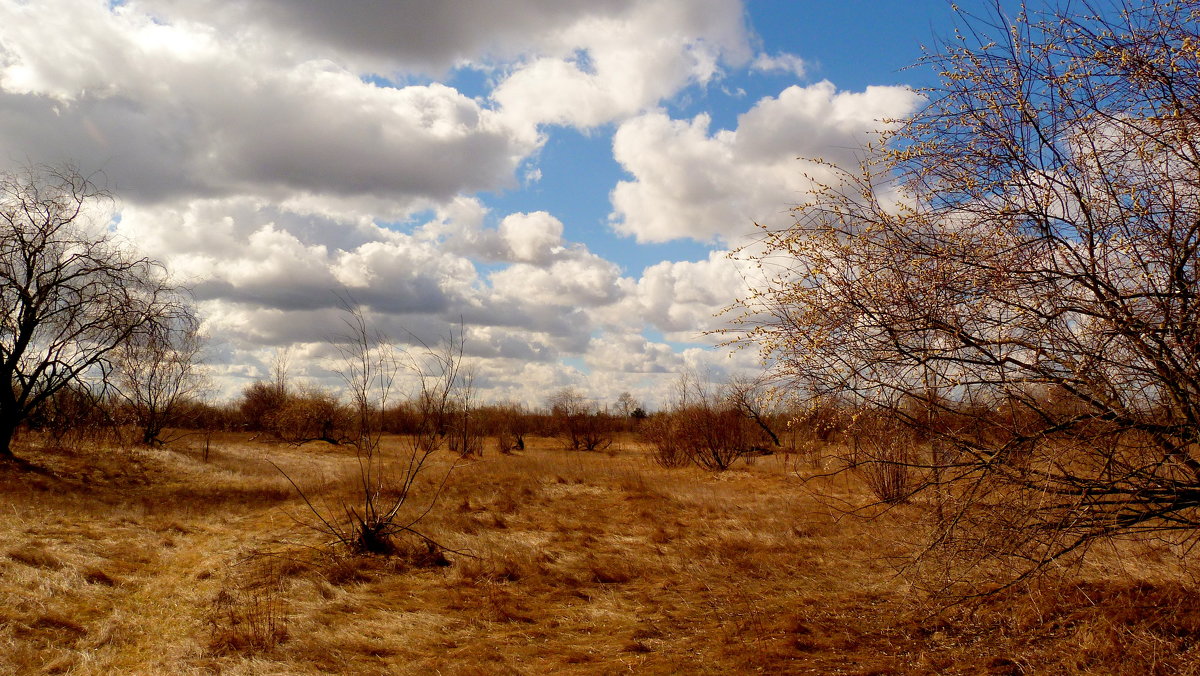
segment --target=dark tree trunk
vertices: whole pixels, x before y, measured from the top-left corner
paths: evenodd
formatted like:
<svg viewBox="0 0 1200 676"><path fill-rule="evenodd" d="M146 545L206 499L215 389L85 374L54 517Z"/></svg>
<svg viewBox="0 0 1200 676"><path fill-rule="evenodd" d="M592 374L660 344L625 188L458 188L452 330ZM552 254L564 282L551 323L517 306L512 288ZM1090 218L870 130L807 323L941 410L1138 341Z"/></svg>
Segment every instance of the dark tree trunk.
<svg viewBox="0 0 1200 676"><path fill-rule="evenodd" d="M159 437L161 433L161 428L152 424L148 424L143 427L142 436L142 444L145 446L151 446L160 445Z"/></svg>
<svg viewBox="0 0 1200 676"><path fill-rule="evenodd" d="M11 449L11 442L16 433L17 423L10 421L0 420L0 461L15 459Z"/></svg>

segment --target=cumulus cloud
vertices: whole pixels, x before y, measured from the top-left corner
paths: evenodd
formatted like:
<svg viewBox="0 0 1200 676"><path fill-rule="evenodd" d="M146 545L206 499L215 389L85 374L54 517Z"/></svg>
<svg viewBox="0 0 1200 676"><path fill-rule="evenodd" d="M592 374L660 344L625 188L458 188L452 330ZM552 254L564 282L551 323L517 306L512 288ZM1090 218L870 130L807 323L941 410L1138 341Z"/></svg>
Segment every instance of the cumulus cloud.
<svg viewBox="0 0 1200 676"><path fill-rule="evenodd" d="M750 58L741 3L733 0L645 0L621 15L588 16L562 31L546 53L535 56L517 68L493 90L492 96L509 118L528 124L547 123L591 127L635 114L693 83L706 83L720 74L720 61L740 64Z"/></svg>
<svg viewBox="0 0 1200 676"><path fill-rule="evenodd" d="M590 342L586 360L589 366L595 370L642 374L647 373L677 373L683 365L683 361L669 345L650 341L638 334L606 334L595 338Z"/></svg>
<svg viewBox="0 0 1200 676"><path fill-rule="evenodd" d="M736 299L747 294L747 284L738 261L730 259L726 251L713 251L706 260L697 261L661 262L648 267L612 312L604 316L617 323L623 317L632 317L660 331L671 340L690 343L701 342L714 342L704 333L723 327L725 323L719 314Z"/></svg>
<svg viewBox="0 0 1200 676"><path fill-rule="evenodd" d="M821 82L805 87L791 86L775 97L766 97L738 118L737 129L710 132L711 119L705 113L688 120L674 120L660 110L623 122L614 137L614 156L634 179L620 182L612 191L612 227L619 233L633 236L640 242L663 242L678 238L731 242L751 229L753 222L778 223L787 216L786 206L800 201L811 184L804 172L821 177L823 168L797 161L797 157L819 158L850 166L868 136L885 125L884 119L900 118L912 112L922 99L914 91L901 87L868 87L864 92L838 92L830 82Z"/></svg>
<svg viewBox="0 0 1200 676"><path fill-rule="evenodd" d="M335 3L297 3L280 0L138 0L127 4L126 12L212 27L260 62L279 61L282 54L292 61L329 61L356 73L376 73L403 79L406 74L439 74L453 68L475 68L489 73L499 83L491 95L513 125L528 130L542 123L594 126L632 114L671 95L690 83L705 83L719 75L721 61L740 65L750 59L748 32L740 0L521 0L499 3L482 0L449 0L421 3L383 3L360 0Z"/></svg>
<svg viewBox="0 0 1200 676"><path fill-rule="evenodd" d="M538 402L557 386L580 386L608 402L625 389L650 402L672 370L719 360L710 349L680 350L678 343L704 342L703 331L720 326L716 314L745 288L738 266L716 251L705 261L654 263L635 279L579 241L582 224L522 200L540 191L539 151L560 125L594 129L617 121L613 155L631 176L612 191L612 227L649 243L683 237L723 243L750 223L784 211L806 187L794 157L856 146L877 119L910 110L916 98L900 88L838 93L827 83L789 89L744 113L736 130L711 130L708 116L676 121L655 108L686 93L704 98L731 69L803 73L803 61L790 53L755 57L741 0L442 0L438 2L294 2L290 0L0 0L0 170L17 162L71 162L99 176L119 197L115 233L166 265L193 292L214 343L212 363L227 397L249 378L262 377L274 347L298 344L296 373L335 385L329 369L346 299L360 304L372 325L403 344L436 344L459 321L466 325L467 351L489 395ZM467 70L484 76L481 90L465 93L430 79ZM524 187L520 209L492 212L490 197Z"/></svg>
<svg viewBox="0 0 1200 676"><path fill-rule="evenodd" d="M116 227L118 235L139 245L142 251L168 262L176 277L191 288L205 315L209 331L245 351L253 345L325 340L341 326L339 314L346 300L363 305L375 326L403 342L437 342L453 324L463 321L470 327L471 353L486 358L548 360L585 350L596 324L591 309L617 301L623 294L618 267L577 245L563 246L561 222L544 212L510 214L496 230L479 230L485 211L477 201L463 198L448 206L438 219L407 233L368 222L335 222L318 215L298 213L250 198L193 201L184 207L128 205ZM484 241L509 264L481 278L474 261L461 252Z"/></svg>
<svg viewBox="0 0 1200 676"><path fill-rule="evenodd" d="M335 62L321 59L269 65L227 40L211 25L182 22L162 24L128 5L111 8L102 1L69 2L49 0L43 3L0 3L0 132L13 156L72 160L89 169L104 168L128 199L159 201L186 195L257 194L279 199L300 194L379 197L412 204L450 199L455 194L515 185L514 169L540 142L529 129L508 126L503 117L447 86L435 83L394 88L374 86Z"/></svg>
<svg viewBox="0 0 1200 676"><path fill-rule="evenodd" d="M194 202L185 209L131 206L125 210L116 231L156 258L169 261L175 276L190 286L199 301L220 300L264 309L287 310L313 310L338 306L336 292L345 291L372 308L388 313L439 313L469 294L476 277L471 261L438 248L435 243L368 224L334 224L317 216L297 214L246 199L216 202Z"/></svg>
<svg viewBox="0 0 1200 676"><path fill-rule="evenodd" d="M492 274L489 279L493 287L502 298L521 299L536 306L593 307L612 303L620 297L619 268L611 262L590 253L582 252L573 257L555 261L545 268L523 263L514 264Z"/></svg>
<svg viewBox="0 0 1200 676"><path fill-rule="evenodd" d="M563 251L563 223L547 212L540 212L511 214L503 219L498 228L500 238L505 242L513 260L530 263L538 263L547 261L557 253Z"/></svg>
<svg viewBox="0 0 1200 676"><path fill-rule="evenodd" d="M586 255L586 249L579 244L566 242L563 237L564 225L558 218L545 211L511 213L503 217L495 228L483 227L489 210L476 199L461 197L435 211L437 217L417 228L417 237L438 242L440 247L477 260L491 262L524 263L543 267L557 260Z"/></svg>

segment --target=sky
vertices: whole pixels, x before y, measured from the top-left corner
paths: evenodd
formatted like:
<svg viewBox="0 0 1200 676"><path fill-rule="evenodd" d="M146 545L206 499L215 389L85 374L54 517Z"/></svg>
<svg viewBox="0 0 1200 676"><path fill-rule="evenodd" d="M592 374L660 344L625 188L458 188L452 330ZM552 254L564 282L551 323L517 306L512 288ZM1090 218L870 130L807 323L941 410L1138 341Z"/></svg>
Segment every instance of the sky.
<svg viewBox="0 0 1200 676"><path fill-rule="evenodd" d="M728 252L753 240L756 223L781 227L821 170L801 157L851 163L875 130L918 109L934 74L908 66L953 27L954 11L942 0L504 0L294 2L290 0L0 0L0 171L32 163L71 163L107 186L117 196L115 211L99 220L124 242L163 263L194 296L209 342L206 356L215 398L228 399L268 372L275 355L287 348L292 378L303 384L337 386L335 341L342 332L340 297L359 302L370 324L402 346L436 342L460 323L481 398L540 405L555 390L570 386L605 404L626 390L653 408L665 402L676 375L687 368L719 379L760 369L757 352L721 347L722 310L747 292L754 274Z"/></svg>

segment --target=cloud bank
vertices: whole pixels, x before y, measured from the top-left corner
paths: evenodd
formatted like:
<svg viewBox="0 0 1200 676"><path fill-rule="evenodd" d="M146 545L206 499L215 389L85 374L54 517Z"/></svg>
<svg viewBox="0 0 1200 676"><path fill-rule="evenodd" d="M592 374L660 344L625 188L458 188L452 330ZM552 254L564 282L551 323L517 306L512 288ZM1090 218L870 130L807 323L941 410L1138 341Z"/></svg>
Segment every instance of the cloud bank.
<svg viewBox="0 0 1200 676"><path fill-rule="evenodd" d="M626 389L648 402L661 401L663 386L683 366L754 367L744 353L731 362L703 332L721 326L720 310L746 291L743 271L724 252L758 222L782 223L809 185L800 156L846 161L883 119L907 115L920 101L910 90L888 86L845 93L829 82L803 83L804 59L788 53L762 54L740 0L561 0L297 3L284 0L42 0L36 3L0 0L0 168L69 161L103 180L119 198L115 233L161 261L192 289L212 340L212 367L220 395L233 396L253 378L264 376L273 349L294 344L300 376L329 384L331 350L320 347L337 335L341 298L363 304L372 323L402 343L433 342L461 321L485 396L539 403L556 387L577 384L605 400ZM608 223L574 222L548 208L500 209L495 196L519 193L541 175L540 152L561 128L611 137L612 159L627 175L611 185ZM798 83L746 106L733 129L714 128L710 114L677 115L682 100L703 101L716 83L757 72L788 73ZM709 243L708 255L633 266L611 251L685 239Z"/></svg>

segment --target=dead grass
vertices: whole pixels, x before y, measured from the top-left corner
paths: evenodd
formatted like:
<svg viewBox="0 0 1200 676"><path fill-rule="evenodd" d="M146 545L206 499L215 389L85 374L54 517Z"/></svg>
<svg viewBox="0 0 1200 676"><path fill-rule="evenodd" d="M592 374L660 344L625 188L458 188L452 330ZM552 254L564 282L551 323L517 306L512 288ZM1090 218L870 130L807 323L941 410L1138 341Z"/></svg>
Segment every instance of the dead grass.
<svg viewBox="0 0 1200 676"><path fill-rule="evenodd" d="M302 524L311 516L271 463L277 464L326 504L336 504L354 458L334 447L291 448L229 436L213 439L207 463L198 448L106 452L20 449L42 472L0 470L0 673L143 674L372 674L711 673L955 673L1182 674L1200 671L1200 594L1179 575L1166 575L1162 551L1151 547L1103 553L1096 566L964 605L941 606L920 595L888 562L904 549L905 507L874 521L839 520L793 477L797 466L784 457L761 458L716 476L693 468L664 470L629 439L607 454L562 451L555 442L533 439L524 454L494 454L455 468L439 505L422 524L425 530L461 554L447 568L422 559L420 548L394 558L339 556ZM429 491L454 458L441 452L421 491ZM852 493L854 485L836 484L828 488Z"/></svg>

